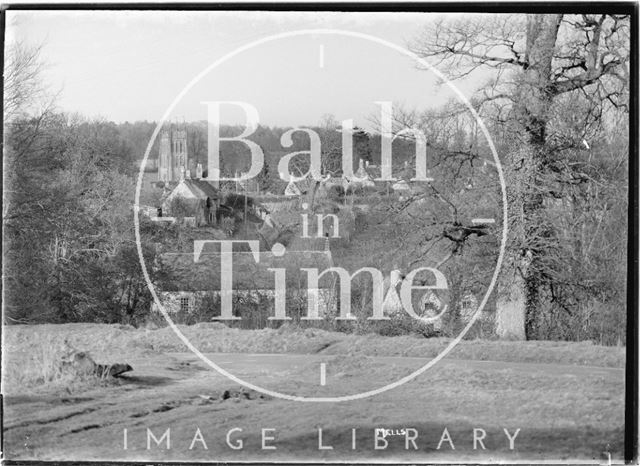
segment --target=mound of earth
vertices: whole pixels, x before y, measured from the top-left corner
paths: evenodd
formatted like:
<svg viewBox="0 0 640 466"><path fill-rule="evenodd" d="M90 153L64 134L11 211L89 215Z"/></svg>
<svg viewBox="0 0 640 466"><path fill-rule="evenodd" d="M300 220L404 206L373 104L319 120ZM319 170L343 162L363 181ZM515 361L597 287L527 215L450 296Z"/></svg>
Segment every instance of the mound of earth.
<svg viewBox="0 0 640 466"><path fill-rule="evenodd" d="M75 349L65 341L68 351L63 355L61 364L63 368L72 369L75 373L83 375L94 375L104 379L108 377L118 377L122 374L134 370L128 363L99 364L94 361L88 353L81 351Z"/></svg>

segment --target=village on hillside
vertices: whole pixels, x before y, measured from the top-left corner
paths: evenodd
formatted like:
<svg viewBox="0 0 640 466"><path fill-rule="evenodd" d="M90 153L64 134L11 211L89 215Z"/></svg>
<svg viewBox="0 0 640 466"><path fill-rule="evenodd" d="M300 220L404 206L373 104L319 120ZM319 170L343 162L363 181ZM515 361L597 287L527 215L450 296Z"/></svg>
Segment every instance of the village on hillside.
<svg viewBox="0 0 640 466"><path fill-rule="evenodd" d="M273 325L267 318L274 315L274 276L270 269L278 264L286 266L287 308L297 322L307 312L308 300L318 301L319 316L329 319L339 315L339 280L331 274L324 274L317 288L309 288L302 269L315 266L320 272L335 267L344 267L352 274L356 268L349 261L349 249L360 240L356 225L375 208L381 198L401 202L422 189L419 182L410 181L415 172L406 160L400 165L395 182L374 181L380 176L380 167L370 161L359 157L353 179L341 175L328 177L317 182L309 178L296 182L282 183L274 189L262 190L256 180L224 182L210 180L202 163L189 156L186 128L177 129L172 126L161 132L157 159L151 159L147 165L144 189L148 198L156 201L153 205L140 205L140 212L161 231L169 227L179 230L188 241L180 247L175 244L162 244L159 260L171 279L160 285L162 305L172 318L183 321L214 320L220 316L221 251L209 243L196 264L193 258L193 240L216 240L255 241L259 243L259 260L242 242L234 245L232 279L237 316L242 316L251 328ZM420 330L426 335L438 335L443 327L442 317L449 306L449 297L427 289L412 294L413 308L418 316L432 319ZM392 320L407 320L400 297L400 288L407 272L394 264L384 264L383 315ZM455 304L457 321L466 325L478 307L478 297L469 290L460 296ZM492 318L492 312L483 312L479 321L486 327ZM158 304L152 303L153 312L159 316Z"/></svg>
<svg viewBox="0 0 640 466"><path fill-rule="evenodd" d="M637 280L637 137L637 6L620 2L565 6L549 2L530 8L474 4L454 14L425 4L397 9L334 3L322 8L292 3L283 6L167 5L134 7L3 5L4 59L2 354L2 459L10 463L68 463L435 464L621 464L637 460Z"/></svg>

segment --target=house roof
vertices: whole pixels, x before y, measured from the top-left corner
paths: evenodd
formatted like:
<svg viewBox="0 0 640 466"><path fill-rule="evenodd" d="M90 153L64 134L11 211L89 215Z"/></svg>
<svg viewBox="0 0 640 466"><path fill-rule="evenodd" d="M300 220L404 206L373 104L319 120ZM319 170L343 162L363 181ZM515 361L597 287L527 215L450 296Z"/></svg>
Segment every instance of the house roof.
<svg viewBox="0 0 640 466"><path fill-rule="evenodd" d="M302 180L295 182L290 181L285 189L285 195L289 190L290 195L304 195L310 192L313 188L317 180L310 177L308 177Z"/></svg>
<svg viewBox="0 0 640 466"><path fill-rule="evenodd" d="M198 179L186 179L182 181L193 193L197 197L204 199L208 197L212 199L216 199L220 197L217 189L209 182L204 180Z"/></svg>
<svg viewBox="0 0 640 466"><path fill-rule="evenodd" d="M367 180L372 179L371 173L370 172L366 166L365 168L364 160L360 158L359 162L359 166L356 172L355 173L356 177L361 178L359 179Z"/></svg>
<svg viewBox="0 0 640 466"><path fill-rule="evenodd" d="M281 257L276 256L271 252L259 252L259 260L257 264L253 254L249 252L232 252L232 289L237 290L274 290L275 274L268 268L284 268L286 272L286 283L287 289L307 289L306 273L301 268L316 268L320 272L332 266L331 256L323 251L288 251ZM203 252L200 256L198 262L194 263L194 253L167 253L160 256L159 261L168 269L172 276L171 282L162 288L166 291L220 291L221 265L222 254L218 252ZM329 288L333 282L333 274L327 274L320 279L320 288Z"/></svg>
<svg viewBox="0 0 640 466"><path fill-rule="evenodd" d="M286 187L284 193L289 196L294 196L301 195L301 191L293 181L289 181L289 182Z"/></svg>
<svg viewBox="0 0 640 466"><path fill-rule="evenodd" d="M395 190L410 190L411 188L410 184L406 181L404 179L400 179L402 180L398 181L391 186Z"/></svg>

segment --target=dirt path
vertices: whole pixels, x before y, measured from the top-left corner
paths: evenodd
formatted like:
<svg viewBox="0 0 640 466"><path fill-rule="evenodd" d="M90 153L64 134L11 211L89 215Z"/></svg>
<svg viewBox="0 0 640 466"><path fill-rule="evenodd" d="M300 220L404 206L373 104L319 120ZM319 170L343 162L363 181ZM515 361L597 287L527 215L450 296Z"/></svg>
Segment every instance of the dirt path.
<svg viewBox="0 0 640 466"><path fill-rule="evenodd" d="M624 376L624 369L604 367L552 364L519 363L513 362L453 359L444 359L437 364L452 368L474 369L486 371L505 370L511 370L528 374L539 373L550 375L573 375L583 377L591 377L604 376L622 380ZM272 354L206 353L205 356L228 371L257 372L262 370L273 371L287 370L293 367L303 367L314 363L318 365L327 358L317 354L312 355L304 354ZM390 366L408 367L414 370L429 362L430 358L382 356L374 356L371 360ZM209 367L196 356L190 353L167 353L177 360L199 365L204 368Z"/></svg>
<svg viewBox="0 0 640 466"><path fill-rule="evenodd" d="M135 371L116 384L79 393L8 397L4 399L5 453L7 459L78 460L234 460L257 461L301 460L375 460L439 461L503 459L513 461L534 458L581 458L598 460L608 447L614 458L621 456L624 403L624 370L608 368L481 361L445 360L419 378L399 388L371 398L343 403L303 403L267 398L247 391L205 366L192 353L174 353L129 360ZM320 355L260 354L210 354L210 358L240 377L269 388L300 393L342 393L359 387L373 387L425 364L421 358L380 357L350 360ZM387 449L375 450L374 429L416 429L415 447L402 436L389 437ZM170 450L164 442L147 450L147 428L159 439L170 428ZM485 431L484 450L473 442L473 428ZM446 442L436 449L446 427L456 450ZM326 386L320 387L319 363L326 365ZM504 429L511 434L521 428L512 451ZM267 429L267 446L273 444L277 450L262 449L262 429ZM319 449L318 428L323 430L322 444L334 449ZM231 430L230 442L242 449L232 449L225 438ZM199 428L203 439L192 444ZM124 429L127 433L127 449L124 448ZM354 450L352 429L356 429Z"/></svg>

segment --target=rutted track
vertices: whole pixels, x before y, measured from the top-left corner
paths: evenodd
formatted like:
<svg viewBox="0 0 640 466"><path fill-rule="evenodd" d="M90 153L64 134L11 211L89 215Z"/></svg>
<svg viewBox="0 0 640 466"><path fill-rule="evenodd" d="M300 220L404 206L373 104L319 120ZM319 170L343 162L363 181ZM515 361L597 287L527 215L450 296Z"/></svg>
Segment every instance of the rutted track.
<svg viewBox="0 0 640 466"><path fill-rule="evenodd" d="M615 368L447 359L438 364L440 378L429 376L386 394L355 402L332 404L297 403L266 398L237 386L218 373L209 369L191 353L173 353L128 361L135 369L117 385L96 388L74 397L37 396L5 398L5 450L7 459L76 460L234 460L257 461L349 459L376 459L385 454L368 450L353 452L345 443L351 428L357 428L365 437L377 426L414 426L434 436L445 426L462 438L472 426L469 419L498 439L504 427L523 427L519 453L525 456L542 452L560 458L578 451L589 459L608 444L616 451L623 410L624 370ZM244 377L261 377L265 383L281 383L290 377L302 384L318 385L313 369L328 355L262 354L215 353L208 356L227 369ZM374 357L366 360L374 366L364 366L359 373L376 377L376 370L414 368L428 361L422 358ZM169 452L160 449L148 451L143 440L147 427L159 435L170 427L176 447ZM278 430L282 456L265 456L259 447L259 429L266 427ZM336 430L326 439L336 446L335 456L308 456L318 449L314 434L318 426ZM248 447L240 452L231 451L224 442L224 434L233 427L242 427ZM422 456L410 456L403 449L386 452L395 458L416 462L449 458L435 456L431 447L421 452ZM188 448L196 428L201 428L210 445L208 452ZM486 459L462 443L456 446L455 458ZM354 376L338 377L329 371L328 384L351 384ZM122 448L123 429L128 430L130 436L128 450ZM505 455L504 446L496 441L496 447Z"/></svg>

